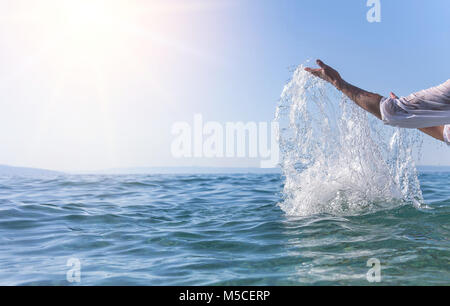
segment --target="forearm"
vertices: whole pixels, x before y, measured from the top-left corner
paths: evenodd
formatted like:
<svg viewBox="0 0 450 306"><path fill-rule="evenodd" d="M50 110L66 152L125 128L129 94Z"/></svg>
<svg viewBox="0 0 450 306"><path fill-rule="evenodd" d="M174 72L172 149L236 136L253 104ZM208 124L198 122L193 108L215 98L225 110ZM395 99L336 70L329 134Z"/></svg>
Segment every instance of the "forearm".
<svg viewBox="0 0 450 306"><path fill-rule="evenodd" d="M380 103L382 96L378 94L372 93L361 89L347 82L342 80L336 87L348 97L358 105L375 116L381 120Z"/></svg>
<svg viewBox="0 0 450 306"><path fill-rule="evenodd" d="M344 81L336 87L341 91L358 105L367 111L371 113L381 120L380 103L382 96L363 90ZM420 131L436 139L441 141L445 141L443 136L444 126L434 126L436 127L419 128Z"/></svg>
<svg viewBox="0 0 450 306"><path fill-rule="evenodd" d="M443 133L444 135L444 126L437 126L433 127L421 128L419 130L426 134L435 138L436 139L444 142L445 141L444 138Z"/></svg>

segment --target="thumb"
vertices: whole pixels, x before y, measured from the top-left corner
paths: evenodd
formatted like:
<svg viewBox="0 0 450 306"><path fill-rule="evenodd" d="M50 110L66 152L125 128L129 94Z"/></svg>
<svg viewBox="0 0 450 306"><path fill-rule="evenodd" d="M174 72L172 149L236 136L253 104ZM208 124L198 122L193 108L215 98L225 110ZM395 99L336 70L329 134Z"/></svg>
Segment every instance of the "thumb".
<svg viewBox="0 0 450 306"><path fill-rule="evenodd" d="M319 59L317 59L316 62L317 63L319 67L324 68L326 68L326 66L324 62Z"/></svg>
<svg viewBox="0 0 450 306"><path fill-rule="evenodd" d="M392 92L390 93L390 97L394 99L398 99L398 96Z"/></svg>

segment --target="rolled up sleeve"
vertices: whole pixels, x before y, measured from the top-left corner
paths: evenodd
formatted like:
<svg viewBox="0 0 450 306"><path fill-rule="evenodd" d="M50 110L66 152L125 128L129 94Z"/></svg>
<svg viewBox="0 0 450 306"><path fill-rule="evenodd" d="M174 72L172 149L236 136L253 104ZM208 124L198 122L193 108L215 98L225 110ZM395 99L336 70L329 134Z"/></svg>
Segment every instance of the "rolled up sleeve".
<svg viewBox="0 0 450 306"><path fill-rule="evenodd" d="M398 106L396 99L383 97L380 102L380 111L383 123L388 125L400 127L407 127L407 120L404 120L408 117L408 113Z"/></svg>

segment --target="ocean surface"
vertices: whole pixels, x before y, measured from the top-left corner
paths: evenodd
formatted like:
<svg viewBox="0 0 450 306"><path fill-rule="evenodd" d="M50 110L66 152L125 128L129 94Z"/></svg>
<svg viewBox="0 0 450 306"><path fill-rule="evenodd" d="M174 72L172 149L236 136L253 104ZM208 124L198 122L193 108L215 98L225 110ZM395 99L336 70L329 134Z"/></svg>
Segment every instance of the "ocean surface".
<svg viewBox="0 0 450 306"><path fill-rule="evenodd" d="M418 207L410 203L385 203L375 209L366 205L352 212L314 213L302 216L288 215L282 208L284 179L280 174L168 175L67 175L43 178L0 177L0 285L374 285L450 285L450 173L420 172L419 179L426 206ZM379 260L381 269L381 283L370 283L366 276L369 270L368 261L371 257Z"/></svg>

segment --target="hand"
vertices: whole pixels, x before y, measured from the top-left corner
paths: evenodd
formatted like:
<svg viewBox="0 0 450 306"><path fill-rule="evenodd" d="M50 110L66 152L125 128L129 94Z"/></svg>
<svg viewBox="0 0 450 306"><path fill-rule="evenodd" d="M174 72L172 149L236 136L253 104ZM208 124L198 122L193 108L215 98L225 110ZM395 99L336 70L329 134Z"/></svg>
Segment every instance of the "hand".
<svg viewBox="0 0 450 306"><path fill-rule="evenodd" d="M322 68L316 69L309 68L305 68L305 70L318 77L330 83L335 86L338 90L342 90L343 87L345 82L343 80L338 72L329 66L325 64L319 59L315 62Z"/></svg>

